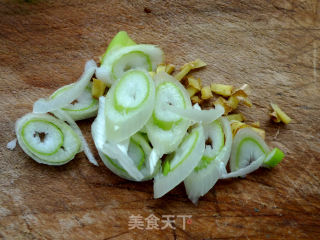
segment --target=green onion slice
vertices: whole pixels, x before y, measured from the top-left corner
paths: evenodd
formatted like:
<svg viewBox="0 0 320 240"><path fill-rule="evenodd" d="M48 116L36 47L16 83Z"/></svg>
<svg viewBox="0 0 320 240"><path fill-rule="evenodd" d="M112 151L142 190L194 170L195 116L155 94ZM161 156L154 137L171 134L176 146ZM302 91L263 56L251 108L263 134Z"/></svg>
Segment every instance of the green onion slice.
<svg viewBox="0 0 320 240"><path fill-rule="evenodd" d="M78 97L71 103L70 103L61 109L71 116L73 120L78 121L76 120L81 120L93 117L97 115L98 107L98 100L92 97L91 90L92 85L90 82L89 84L79 97ZM73 87L74 87L74 84L70 84L62 87L53 93L49 98L54 99Z"/></svg>
<svg viewBox="0 0 320 240"><path fill-rule="evenodd" d="M33 112L36 113L43 113L50 112L63 108L74 101L75 100L82 95L89 83L92 77L95 72L96 67L96 63L92 60L91 60L86 63L84 71L82 75L76 83L74 83L73 87L66 90L57 96L53 98L45 99L42 98L36 101L33 106Z"/></svg>
<svg viewBox="0 0 320 240"><path fill-rule="evenodd" d="M200 124L198 127L192 129L191 133L186 135L181 143L175 152L169 155L165 158L162 171L155 177L154 182L154 197L159 198L161 197L171 190L185 179L193 170L197 165L201 158L203 154L205 146L205 140L203 128Z"/></svg>
<svg viewBox="0 0 320 240"><path fill-rule="evenodd" d="M195 205L200 197L203 196L214 186L217 181L221 176L220 167L221 163L224 167L226 165L230 156L231 149L232 143L232 134L229 121L223 117L222 118L204 126L205 137L208 143L205 147L204 153L199 163L192 173L184 180L184 183L188 197Z"/></svg>
<svg viewBox="0 0 320 240"><path fill-rule="evenodd" d="M111 52L119 49L123 47L131 46L137 44L128 36L127 32L123 31L119 31L111 41L108 46L106 51L103 55L101 61L102 66L106 60L109 56Z"/></svg>
<svg viewBox="0 0 320 240"><path fill-rule="evenodd" d="M25 153L37 162L49 165L61 165L71 161L74 157L81 149L81 142L78 136L71 127L64 122L48 114L42 114L30 113L17 120L15 129L19 144Z"/></svg>
<svg viewBox="0 0 320 240"><path fill-rule="evenodd" d="M119 79L118 79L110 89L106 96L105 105L106 133L108 141L118 143L129 138L142 128L151 116L154 105L155 93L155 88L154 83L149 73L143 70L130 70Z"/></svg>
<svg viewBox="0 0 320 240"><path fill-rule="evenodd" d="M156 95L155 106L151 117L146 126L148 136L152 144L160 156L167 153L173 152L178 146L185 135L190 124L190 120L185 119L171 111L168 110L169 106L174 106L178 108L185 109L191 108L191 102L188 94L183 85L171 76L164 72L161 72L153 76L156 84Z"/></svg>
<svg viewBox="0 0 320 240"><path fill-rule="evenodd" d="M161 49L154 45L142 44L138 45L134 45L120 48L117 50L110 52L107 58L99 68L97 68L96 74L97 78L106 82L109 86L113 84L116 80L122 77L127 71L135 69L139 69L147 71L155 71L157 65L164 61L164 57L163 53Z"/></svg>

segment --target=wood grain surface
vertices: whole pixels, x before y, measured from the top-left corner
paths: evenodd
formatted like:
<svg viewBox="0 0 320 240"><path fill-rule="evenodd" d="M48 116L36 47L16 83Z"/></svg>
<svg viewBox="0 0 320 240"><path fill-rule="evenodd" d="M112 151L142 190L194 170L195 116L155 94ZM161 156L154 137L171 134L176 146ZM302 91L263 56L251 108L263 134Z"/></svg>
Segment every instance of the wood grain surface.
<svg viewBox="0 0 320 240"><path fill-rule="evenodd" d="M320 1L285 0L215 1L152 1L54 0L44 1L0 0L0 7L0 178L0 239L7 239L217 239L320 239L320 80ZM260 121L267 132L266 140L270 146L281 148L286 154L284 161L272 170L262 169L242 179L222 180L195 206L186 198L183 183L159 200L153 199L153 182L135 183L124 180L114 175L99 160L100 168L89 164L83 153L77 155L73 161L61 167L52 167L38 164L31 159L18 146L13 152L6 149L6 143L14 138L14 124L16 119L31 111L33 102L39 98L47 96L59 87L74 81L80 76L85 61L92 58L99 59L111 38L120 30L125 30L137 43L152 43L161 46L166 53L167 61L179 65L199 57L209 64L206 68L193 74L207 83L213 82L239 85L247 82L254 90L252 96L253 108L239 108L250 121ZM163 215L175 215L177 229L151 230L128 229L129 216L139 214L144 218L152 214L163 220ZM292 124L285 126L271 123L268 114L271 99L283 107L294 120ZM90 130L91 120L78 122L89 142L93 148ZM192 222L184 228L178 215L192 215Z"/></svg>

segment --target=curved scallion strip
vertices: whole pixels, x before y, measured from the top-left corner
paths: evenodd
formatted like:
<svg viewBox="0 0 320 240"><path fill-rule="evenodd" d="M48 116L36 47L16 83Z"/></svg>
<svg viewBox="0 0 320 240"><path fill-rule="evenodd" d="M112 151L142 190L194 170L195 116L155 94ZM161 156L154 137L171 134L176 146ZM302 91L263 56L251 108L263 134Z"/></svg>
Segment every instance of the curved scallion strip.
<svg viewBox="0 0 320 240"><path fill-rule="evenodd" d="M186 119L188 119L197 122L209 123L214 121L223 115L225 110L224 109L221 105L217 105L215 109L205 110L199 110L194 108L184 109L173 106L168 106L168 110Z"/></svg>
<svg viewBox="0 0 320 240"><path fill-rule="evenodd" d="M89 161L91 163L97 166L98 166L98 164L90 149L86 140L82 133L81 129L78 126L75 122L67 113L60 109L53 111L52 113L60 119L67 122L70 126L76 133L79 137L81 141L83 149L83 150Z"/></svg>
<svg viewBox="0 0 320 240"><path fill-rule="evenodd" d="M266 167L273 167L279 163L284 158L284 154L279 148L274 148L271 152L268 147L260 136L250 128L244 128L239 130L234 139L231 156L230 162L231 172L229 173L226 172L225 168L221 167L222 175L222 179L238 177L243 177L248 174L256 170L261 166ZM237 166L241 166L238 169Z"/></svg>
<svg viewBox="0 0 320 240"><path fill-rule="evenodd" d="M229 121L225 118L222 118L210 124L204 125L204 129L206 140L209 139L211 140L212 144L206 145L204 153L201 160L197 166L194 170L184 181L185 188L189 198L195 205L200 197L205 195L215 184L221 176L220 166L221 164L225 167L227 163L230 156L231 149L232 143L232 134Z"/></svg>
<svg viewBox="0 0 320 240"><path fill-rule="evenodd" d="M168 110L168 106L174 106L185 109L191 108L191 102L188 94L183 85L176 80L176 79L164 72L160 72L153 77L156 83L156 95L155 106L153 113L146 126L148 136L152 144L157 151L159 155L172 152L176 149L185 135L190 124L190 121L182 118L178 115Z"/></svg>
<svg viewBox="0 0 320 240"><path fill-rule="evenodd" d="M76 154L81 150L81 143L78 136L71 127L62 121L54 117L47 114L42 114L30 113L17 120L15 129L19 144L25 153L37 162L49 165L61 165L66 163L73 159Z"/></svg>
<svg viewBox="0 0 320 240"><path fill-rule="evenodd" d="M279 148L274 148L273 150L266 155L266 157L263 162L263 167L267 167L268 168L276 166L277 164L281 162L285 155L284 154Z"/></svg>
<svg viewBox="0 0 320 240"><path fill-rule="evenodd" d="M243 168L247 166L252 162L253 162L263 155L264 155L270 152L269 148L264 141L256 132L249 128L243 128L238 131L234 138L232 146L230 161L230 165L231 173L239 169Z"/></svg>
<svg viewBox="0 0 320 240"><path fill-rule="evenodd" d="M131 136L140 130L145 124L151 116L154 104L155 94L155 90L154 83L148 72L141 70L130 70L114 83L106 95L105 106L106 134L108 141L117 143L129 138Z"/></svg>
<svg viewBox="0 0 320 240"><path fill-rule="evenodd" d="M203 154L205 146L205 141L203 129L201 125L191 130L191 134L187 134L176 151L173 153L167 156L164 162L162 172L155 177L154 182L154 198L160 198L184 180L193 170L197 165L201 158Z"/></svg>
<svg viewBox="0 0 320 240"><path fill-rule="evenodd" d="M111 52L120 49L120 48L129 46L136 45L136 43L128 36L127 32L123 31L119 31L111 41L108 46L106 51L103 55L101 61L102 66L108 57L109 57L110 53Z"/></svg>
<svg viewBox="0 0 320 240"><path fill-rule="evenodd" d="M96 75L98 79L105 81L108 86L112 85L115 81L123 76L128 70L137 69L141 69L149 72L155 70L158 64L162 63L164 61L164 57L163 53L161 49L154 45L142 44L139 45L127 46L111 52L110 53L107 58L99 68L97 68Z"/></svg>
<svg viewBox="0 0 320 240"><path fill-rule="evenodd" d="M107 137L105 133L105 128L106 123L104 114L105 104L105 98L100 96L99 103L99 109L97 117L92 125L92 135L100 156L106 166L113 172L117 175L124 178L129 180L140 181L151 179L160 167L160 162L158 157L157 161L156 166L154 171L150 173L147 167L148 162L151 157L152 150L147 140L144 136L144 134L138 133L131 137L130 141L125 140L127 141L116 144L107 142Z"/></svg>
<svg viewBox="0 0 320 240"><path fill-rule="evenodd" d="M73 87L64 91L60 95L50 99L44 99L42 98L36 101L33 106L33 112L36 113L44 113L49 112L60 109L66 106L71 103L76 99L84 92L90 81L95 71L96 67L96 63L92 60L91 60L86 63L84 72L77 82L76 83L75 82Z"/></svg>
<svg viewBox="0 0 320 240"><path fill-rule="evenodd" d="M61 109L71 116L72 119L76 121L85 119L93 117L97 115L98 107L98 100L92 97L91 92L91 83L89 83L89 84L80 96L64 107ZM53 93L49 98L54 99L73 87L74 87L74 84L70 84L62 87Z"/></svg>

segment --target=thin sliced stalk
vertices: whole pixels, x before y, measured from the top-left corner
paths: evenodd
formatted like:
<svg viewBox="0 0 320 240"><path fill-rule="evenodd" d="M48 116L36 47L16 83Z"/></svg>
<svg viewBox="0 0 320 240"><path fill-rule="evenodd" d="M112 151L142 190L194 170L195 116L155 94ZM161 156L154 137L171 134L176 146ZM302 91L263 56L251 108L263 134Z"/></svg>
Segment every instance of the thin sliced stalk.
<svg viewBox="0 0 320 240"><path fill-rule="evenodd" d="M165 160L163 172L159 173L154 180L154 198L160 198L184 180L193 170L199 162L204 151L205 143L203 128L200 124L199 126L193 129L190 134L186 136L174 154L168 155Z"/></svg>
<svg viewBox="0 0 320 240"><path fill-rule="evenodd" d="M76 154L81 150L81 143L78 136L71 127L61 120L54 117L48 114L40 114L30 113L17 120L15 129L19 144L25 153L29 155L31 158L40 163L50 165L62 165L72 160Z"/></svg>
<svg viewBox="0 0 320 240"><path fill-rule="evenodd" d="M177 114L186 119L188 119L197 122L209 123L216 120L224 114L224 109L221 105L217 105L215 109L207 110L200 110L192 108L187 109L183 109L171 106L168 107L169 110Z"/></svg>
<svg viewBox="0 0 320 240"><path fill-rule="evenodd" d="M143 127L150 117L152 113L154 104L155 94L155 87L153 81L147 72L140 70L130 70L122 78L116 81L109 91L106 97L105 104L106 135L109 142L117 143L129 138L143 128ZM126 84L129 80L133 85L129 86Z"/></svg>
<svg viewBox="0 0 320 240"><path fill-rule="evenodd" d="M81 120L93 117L97 115L98 107L98 101L94 98L92 97L91 92L92 85L93 84L89 83L85 90L82 93L82 94L71 103L70 103L61 109L66 112L75 121ZM52 99L56 98L62 94L66 91L74 87L74 84L70 84L63 87L54 92L50 97Z"/></svg>
<svg viewBox="0 0 320 240"><path fill-rule="evenodd" d="M86 140L83 135L81 130L72 118L62 110L59 109L54 111L52 113L60 119L67 122L71 127L78 135L82 143L82 145L84 152L88 159L90 163L94 164L94 165L98 166L98 164L90 149Z"/></svg>
<svg viewBox="0 0 320 240"><path fill-rule="evenodd" d="M221 118L220 120L223 128L224 135L225 141L224 145L222 149L218 151L217 155L210 162L207 166L198 170L195 169L184 181L185 188L189 199L195 204L198 202L199 197L204 196L216 183L221 176L220 164L224 167L227 163L230 156L231 149L232 143L232 134L229 121L225 118ZM209 124L206 128L210 127ZM215 145L215 142L212 143Z"/></svg>
<svg viewBox="0 0 320 240"><path fill-rule="evenodd" d="M168 98L163 99L156 96L156 101L155 105L159 107L154 108L153 118L151 117L146 125L147 134L149 139L153 146L156 150L158 155L161 156L164 154L172 152L177 148L185 135L190 124L190 120L183 119L179 116L175 115L169 111L166 111L166 108L170 105L178 105L184 108L191 108L191 102L187 92L181 83L179 83L176 79L164 72L160 72L154 76L156 87L161 86L169 85L166 87L174 86L174 92L177 92L175 97L171 98L169 93ZM165 123L165 117L170 115L170 120ZM182 102L177 103L176 100L182 98ZM157 113L156 115L155 111L162 111L162 113ZM161 103L157 102L161 100Z"/></svg>
<svg viewBox="0 0 320 240"><path fill-rule="evenodd" d="M92 77L95 72L96 67L96 63L92 60L91 60L86 63L84 72L77 82L76 83L75 82L73 87L65 91L61 94L53 99L44 99L42 98L36 101L33 106L33 112L36 113L42 113L51 112L62 108L66 106L72 102L80 96L88 85Z"/></svg>
<svg viewBox="0 0 320 240"><path fill-rule="evenodd" d="M162 63L164 61L164 57L163 53L161 49L154 45L142 44L138 44L140 45L127 46L111 52L103 63L97 70L96 75L98 79L105 81L108 86L112 85L117 79L121 78L124 73L129 70L136 69L142 69L149 72L151 71L155 71L158 64Z"/></svg>

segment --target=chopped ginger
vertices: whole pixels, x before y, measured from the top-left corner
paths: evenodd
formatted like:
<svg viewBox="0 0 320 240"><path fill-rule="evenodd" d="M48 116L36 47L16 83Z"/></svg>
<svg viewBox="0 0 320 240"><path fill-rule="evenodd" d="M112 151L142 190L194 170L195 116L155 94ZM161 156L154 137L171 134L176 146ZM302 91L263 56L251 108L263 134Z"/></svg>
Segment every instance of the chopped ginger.
<svg viewBox="0 0 320 240"><path fill-rule="evenodd" d="M227 103L230 107L233 111L234 110L238 107L239 101L239 99L235 96L230 96L227 102Z"/></svg>
<svg viewBox="0 0 320 240"><path fill-rule="evenodd" d="M283 123L288 124L293 120L282 110L280 108L277 104L271 103L271 106L274 112L273 112L270 114L273 121L278 122L282 121Z"/></svg>
<svg viewBox="0 0 320 240"><path fill-rule="evenodd" d="M166 67L165 71L169 74L170 74L175 70L175 66L172 64L167 64Z"/></svg>
<svg viewBox="0 0 320 240"><path fill-rule="evenodd" d="M228 97L232 95L233 86L229 85L219 84L212 83L211 86L211 91L219 95L221 95L225 97Z"/></svg>
<svg viewBox="0 0 320 240"><path fill-rule="evenodd" d="M192 96L191 99L192 103L194 104L199 103L197 104L201 104L203 100L201 99L197 96Z"/></svg>
<svg viewBox="0 0 320 240"><path fill-rule="evenodd" d="M238 131L243 128L249 127L250 128L260 135L264 140L265 138L265 130L259 128L253 127L247 124L236 120L232 120L231 123L231 128L233 136L235 136Z"/></svg>
<svg viewBox="0 0 320 240"><path fill-rule="evenodd" d="M190 86L186 89L188 92L190 97L194 96L198 91L199 93L199 90L191 86Z"/></svg>
<svg viewBox="0 0 320 240"><path fill-rule="evenodd" d="M227 116L227 119L230 121L235 120L237 121L242 122L246 119L245 118L242 113L238 113L236 114L231 114Z"/></svg>
<svg viewBox="0 0 320 240"><path fill-rule="evenodd" d="M164 64L160 64L157 66L156 73L162 72L165 72L166 68L166 65Z"/></svg>
<svg viewBox="0 0 320 240"><path fill-rule="evenodd" d="M226 101L223 97L219 97L219 98L215 100L214 105L220 104L220 105L224 107L225 111L224 115L226 115L232 111L233 109L229 104L227 100Z"/></svg>
<svg viewBox="0 0 320 240"><path fill-rule="evenodd" d="M103 96L106 88L106 83L104 81L94 78L93 77L92 91L92 95L93 97L98 99L101 96Z"/></svg>
<svg viewBox="0 0 320 240"><path fill-rule="evenodd" d="M201 90L201 82L200 78L197 79L191 76L190 75L187 79L188 81L188 85L198 90Z"/></svg>
<svg viewBox="0 0 320 240"><path fill-rule="evenodd" d="M181 81L191 70L199 68L206 66L206 63L199 59L196 59L195 61L187 63L181 68L180 72L177 73L174 77L179 81Z"/></svg>
<svg viewBox="0 0 320 240"><path fill-rule="evenodd" d="M210 87L211 86L206 86L202 88L201 91L201 98L205 100L209 99L213 97Z"/></svg>
<svg viewBox="0 0 320 240"><path fill-rule="evenodd" d="M257 121L250 124L252 127L260 128L260 123L261 122Z"/></svg>

